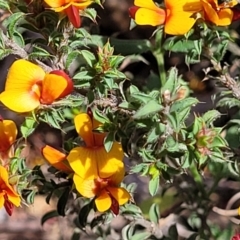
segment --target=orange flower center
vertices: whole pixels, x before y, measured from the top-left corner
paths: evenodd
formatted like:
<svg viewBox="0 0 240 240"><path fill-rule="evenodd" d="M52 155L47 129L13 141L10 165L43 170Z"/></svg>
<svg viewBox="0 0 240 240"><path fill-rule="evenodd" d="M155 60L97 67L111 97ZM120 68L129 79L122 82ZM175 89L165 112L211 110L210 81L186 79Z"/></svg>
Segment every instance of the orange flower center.
<svg viewBox="0 0 240 240"><path fill-rule="evenodd" d="M109 186L110 182L110 179L106 178L108 179L97 178L95 181L96 187L97 192L99 192L103 189L104 189Z"/></svg>
<svg viewBox="0 0 240 240"><path fill-rule="evenodd" d="M31 87L30 91L29 91L31 95L32 95L38 99L40 98L42 89L42 82L41 80L39 81L40 80L36 81L36 83L32 86Z"/></svg>

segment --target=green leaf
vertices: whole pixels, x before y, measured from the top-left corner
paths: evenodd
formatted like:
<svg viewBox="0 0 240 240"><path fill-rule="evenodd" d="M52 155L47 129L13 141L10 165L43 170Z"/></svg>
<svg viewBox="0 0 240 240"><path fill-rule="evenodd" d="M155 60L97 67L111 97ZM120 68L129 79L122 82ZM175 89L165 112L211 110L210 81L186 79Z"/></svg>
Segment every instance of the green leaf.
<svg viewBox="0 0 240 240"><path fill-rule="evenodd" d="M174 52L177 52L188 53L194 49L199 53L200 56L203 42L203 40L202 39L192 40L176 36L169 38L164 42L163 47L166 51L167 50Z"/></svg>
<svg viewBox="0 0 240 240"><path fill-rule="evenodd" d="M80 72L75 75L74 75L73 79L80 80L85 80L89 81L93 79L93 75L92 77L88 71L80 71Z"/></svg>
<svg viewBox="0 0 240 240"><path fill-rule="evenodd" d="M12 35L12 37L13 41L19 45L19 46L23 48L25 46L25 42L22 36L19 32L15 31L14 31Z"/></svg>
<svg viewBox="0 0 240 240"><path fill-rule="evenodd" d="M152 196L156 195L157 191L158 193L160 179L158 175L157 177L152 178L149 182L149 192L151 195Z"/></svg>
<svg viewBox="0 0 240 240"><path fill-rule="evenodd" d="M134 166L131 167L131 172L134 173L138 173L142 172L144 168L148 166L150 164L139 163L141 164L138 164Z"/></svg>
<svg viewBox="0 0 240 240"><path fill-rule="evenodd" d="M59 199L57 205L57 211L59 215L64 216L65 216L65 208L69 197L70 189L71 188L67 187L62 194Z"/></svg>
<svg viewBox="0 0 240 240"><path fill-rule="evenodd" d="M71 51L67 56L65 65L66 69L69 69L70 66L76 58L80 55L79 51Z"/></svg>
<svg viewBox="0 0 240 240"><path fill-rule="evenodd" d="M178 83L179 85L178 80L178 72L177 68L173 67L173 69L172 67L168 73L167 80L163 87L162 87L161 92L163 95L165 91L170 91L168 92L173 93L177 88Z"/></svg>
<svg viewBox="0 0 240 240"><path fill-rule="evenodd" d="M177 118L178 118L178 122L180 123L184 121L188 115L190 111L192 106L196 105L198 102L199 101L195 98L190 97L174 102L170 109L170 113L174 112Z"/></svg>
<svg viewBox="0 0 240 240"><path fill-rule="evenodd" d="M0 9L5 9L9 11L10 11L9 2L5 0L0 0Z"/></svg>
<svg viewBox="0 0 240 240"><path fill-rule="evenodd" d="M3 25L6 29L7 28L9 34L11 38L12 38L14 34L16 31L17 23L22 19L25 14L21 12L17 12L10 15L10 16L3 21Z"/></svg>
<svg viewBox="0 0 240 240"><path fill-rule="evenodd" d="M109 132L111 133L108 133L106 137L104 139L104 145L106 152L107 152L109 153L113 145L115 133L113 132Z"/></svg>
<svg viewBox="0 0 240 240"><path fill-rule="evenodd" d="M14 52L10 49L0 49L0 60L4 59L4 58L13 53Z"/></svg>
<svg viewBox="0 0 240 240"><path fill-rule="evenodd" d="M85 10L81 13L81 17L82 16L86 17L90 19L94 22L96 22L96 19L95 21L97 14L97 13L95 9L93 8L88 8L84 9Z"/></svg>
<svg viewBox="0 0 240 240"><path fill-rule="evenodd" d="M108 78L104 77L103 80L106 84L110 90L115 89L119 88L118 87L118 85L114 82L113 78L106 77Z"/></svg>
<svg viewBox="0 0 240 240"><path fill-rule="evenodd" d="M35 130L37 123L35 119L31 117L26 117L24 122L23 123L22 125L21 123L20 130L24 138L26 138Z"/></svg>
<svg viewBox="0 0 240 240"><path fill-rule="evenodd" d="M178 143L172 136L168 136L165 143L166 145L166 150L170 152L175 152L179 151Z"/></svg>
<svg viewBox="0 0 240 240"><path fill-rule="evenodd" d="M34 202L35 197L36 193L36 191L34 190L30 190L30 192L29 192L27 197L26 200L27 204L33 204Z"/></svg>
<svg viewBox="0 0 240 240"><path fill-rule="evenodd" d="M198 103L198 100L196 98L188 97L189 98L182 99L175 102L173 104L171 107L170 112L175 112L180 113L187 108L189 108Z"/></svg>
<svg viewBox="0 0 240 240"><path fill-rule="evenodd" d="M211 148L216 147L220 148L221 147L227 147L228 144L227 143L225 139L224 139L220 136L216 136L215 138L214 136L213 142L211 144Z"/></svg>
<svg viewBox="0 0 240 240"><path fill-rule="evenodd" d="M148 95L150 94L146 94L141 92L135 92L131 93L130 91L131 95L131 101L134 100L136 100L140 103L146 103L150 101L151 100L153 100L153 97L151 96ZM131 89L130 90L131 92Z"/></svg>
<svg viewBox="0 0 240 240"><path fill-rule="evenodd" d="M32 52L29 55L29 59L34 59L32 60L36 59L49 58L51 56L49 52L41 47L36 45L34 45L33 48Z"/></svg>
<svg viewBox="0 0 240 240"><path fill-rule="evenodd" d="M159 104L159 103L154 100L151 100L138 110L133 116L134 119L139 119L149 117L147 116L152 115L163 110L163 106Z"/></svg>
<svg viewBox="0 0 240 240"><path fill-rule="evenodd" d="M160 216L160 212L159 205L158 203L153 203L150 208L149 213L149 217L151 221L157 224L159 223Z"/></svg>
<svg viewBox="0 0 240 240"><path fill-rule="evenodd" d="M215 110L211 110L209 111L208 111L202 116L203 120L207 125L212 123L218 118L222 115L221 114L219 111Z"/></svg>
<svg viewBox="0 0 240 240"><path fill-rule="evenodd" d="M59 215L57 211L56 210L52 210L54 211L51 211L45 214L44 215L41 220L41 225L42 225L49 219L53 218L54 217L58 217Z"/></svg>
<svg viewBox="0 0 240 240"><path fill-rule="evenodd" d="M240 169L238 164L238 160L233 161L235 162L229 162L228 164L228 168L232 176L239 178L240 173Z"/></svg>
<svg viewBox="0 0 240 240"><path fill-rule="evenodd" d="M87 223L87 218L90 212L93 208L94 200L91 201L91 202L83 206L80 210L78 214L78 219L79 227L83 229L86 227Z"/></svg>
<svg viewBox="0 0 240 240"><path fill-rule="evenodd" d="M122 230L122 234L123 240L132 240L132 238L134 230L134 226L132 225L126 225Z"/></svg>
<svg viewBox="0 0 240 240"><path fill-rule="evenodd" d="M94 63L96 62L96 58L95 58L94 54L87 50L81 50L80 52L83 57L86 61L89 66L92 67L93 67Z"/></svg>

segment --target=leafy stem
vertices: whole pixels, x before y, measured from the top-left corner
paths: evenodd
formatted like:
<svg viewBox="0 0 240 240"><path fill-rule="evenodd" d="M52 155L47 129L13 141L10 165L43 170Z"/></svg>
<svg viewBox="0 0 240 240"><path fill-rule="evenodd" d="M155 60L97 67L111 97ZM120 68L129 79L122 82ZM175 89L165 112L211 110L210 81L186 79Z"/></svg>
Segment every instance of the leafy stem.
<svg viewBox="0 0 240 240"><path fill-rule="evenodd" d="M164 52L165 52L163 48L162 49L163 38L163 34L164 34L162 30L158 30L156 33L155 45L153 51L153 53L157 61L159 73L160 83L162 87L165 84L166 80L166 72L164 64Z"/></svg>

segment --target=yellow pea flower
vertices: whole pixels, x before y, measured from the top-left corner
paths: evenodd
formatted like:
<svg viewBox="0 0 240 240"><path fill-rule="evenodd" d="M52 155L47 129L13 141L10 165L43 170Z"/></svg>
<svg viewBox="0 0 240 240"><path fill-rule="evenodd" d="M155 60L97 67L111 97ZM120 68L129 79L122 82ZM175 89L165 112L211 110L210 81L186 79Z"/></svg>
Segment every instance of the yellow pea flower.
<svg viewBox="0 0 240 240"><path fill-rule="evenodd" d="M78 175L79 174L74 174L73 178L77 191L83 196L87 198L91 198L95 197L95 201L96 207L100 212L104 212L110 209L116 216L119 212L119 206L125 204L130 199L130 195L127 190L118 186L122 181L124 177L125 172L124 170L124 166L120 166L115 173L110 176L106 178L102 178L98 176L95 176L89 179L85 179ZM96 162L92 164L97 168ZM101 173L99 170L99 176Z"/></svg>
<svg viewBox="0 0 240 240"><path fill-rule="evenodd" d="M81 25L81 19L79 14L79 10L82 10L89 6L89 5L93 3L93 0L43 0L56 12L63 12L68 16L69 20L73 25L74 27L79 28Z"/></svg>
<svg viewBox="0 0 240 240"><path fill-rule="evenodd" d="M2 208L4 206L6 210L9 215L12 215L14 205L15 206L17 207L20 206L21 198L9 183L9 178L8 174L7 169L2 166L0 166L0 208Z"/></svg>
<svg viewBox="0 0 240 240"><path fill-rule="evenodd" d="M152 0L135 0L134 3L135 6L129 9L130 16L135 20L137 24L142 25L150 25L155 26L164 25L164 29L165 33L175 35L182 35L188 32L193 26L196 20L194 13L201 11L202 7L200 0L177 0L179 1L171 0L165 0L165 8L161 8L156 5Z"/></svg>
<svg viewBox="0 0 240 240"><path fill-rule="evenodd" d="M71 93L73 89L73 83L66 73L61 70L55 70L49 73L45 73L41 67L26 60L21 59L14 62L11 66L8 73L4 91L0 95L0 101L7 107L12 110L16 112L28 112L32 111L37 108L42 104L46 104L47 105L51 104L56 100L61 98Z"/></svg>
<svg viewBox="0 0 240 240"><path fill-rule="evenodd" d="M218 0L177 0L179 1L171 0L164 0L165 8L161 8L156 5L152 0L135 0L134 3L135 6L129 9L130 16L135 20L137 24L142 25L150 25L155 26L164 25L164 29L165 33L175 35L182 35L188 32L193 26L197 19L195 15L197 13L202 16L204 20L214 23L215 25L224 26L231 24L232 20L234 20L234 12L231 8L237 4L237 0L233 0L227 3L218 4Z"/></svg>
<svg viewBox="0 0 240 240"><path fill-rule="evenodd" d="M204 16L205 20L209 21L213 23L218 26L225 26L230 25L233 19L234 15L234 13L232 9L231 8L237 4L239 3L235 0L231 1L232 2L219 4L217 0L201 0L201 2L203 6Z"/></svg>
<svg viewBox="0 0 240 240"><path fill-rule="evenodd" d="M101 178L107 178L117 171L118 171L119 167L123 167L123 162L122 162L124 154L120 143L114 142L112 147L109 152L106 151L103 143L105 137L105 133L101 133L93 132L93 130L100 126L100 123L94 119L91 113L81 113L74 118L75 126L76 130L81 138L85 141L85 146L80 146L72 149L67 157L67 159L71 167L76 174L84 179L88 178L92 178L94 176L98 176Z"/></svg>

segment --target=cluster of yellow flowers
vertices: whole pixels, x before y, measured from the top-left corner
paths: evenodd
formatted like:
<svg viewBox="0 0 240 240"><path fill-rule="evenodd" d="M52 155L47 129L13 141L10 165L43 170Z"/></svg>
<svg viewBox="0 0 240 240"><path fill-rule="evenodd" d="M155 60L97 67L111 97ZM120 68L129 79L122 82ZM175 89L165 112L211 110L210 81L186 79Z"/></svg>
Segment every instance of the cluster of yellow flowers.
<svg viewBox="0 0 240 240"><path fill-rule="evenodd" d="M123 158L124 154L120 143L114 142L112 148L108 153L105 149L104 144L105 133L98 133L93 131L101 125L94 117L90 109L87 113L82 113L78 115L74 119L76 130L83 141L85 145L77 147L71 150L68 156L61 152L49 146L45 146L42 150L43 155L48 162L56 168L72 176L76 189L83 197L90 198L95 198L95 203L98 210L104 212L111 209L113 213L118 214L119 210L119 206L124 204L130 199L130 195L124 188L118 187L124 178L125 172ZM71 93L73 89L73 83L69 76L61 70L56 70L46 74L41 67L26 60L21 59L14 62L9 70L4 91L0 95L0 101L11 110L22 113L25 112L30 112L40 107L42 104L47 105ZM1 161L0 168L0 208L4 205L9 214L12 212L13 206L20 206L20 197L8 181L8 167L10 159L15 154L12 145L16 141L17 129L15 123L9 120L0 120L0 157Z"/></svg>
<svg viewBox="0 0 240 240"><path fill-rule="evenodd" d="M155 26L164 25L164 29L165 33L173 35L182 35L188 32L193 26L195 24L196 20L200 18L207 22L209 22L218 26L225 26L230 25L234 17L234 10L231 8L238 4L238 0L234 0L218 4L218 0L165 0L164 8L158 6L151 0L134 0L134 6L129 9L130 16L133 18L138 25L150 25Z"/></svg>
<svg viewBox="0 0 240 240"><path fill-rule="evenodd" d="M130 199L130 195L127 190L119 186L123 179L125 174L125 170L123 160L124 154L120 143L114 142L111 149L108 153L104 146L104 139L106 135L105 133L101 133L93 131L101 126L101 123L94 119L92 112L89 109L88 113L81 113L74 118L75 127L78 134L84 142L84 146L80 146L72 149L68 155L66 156L61 152L48 146L43 148L43 154L49 163L60 170L70 173L73 173L73 179L76 189L83 197L90 198L95 198L95 203L98 211L103 212L111 209L114 214L118 214L120 205L127 203Z"/></svg>

